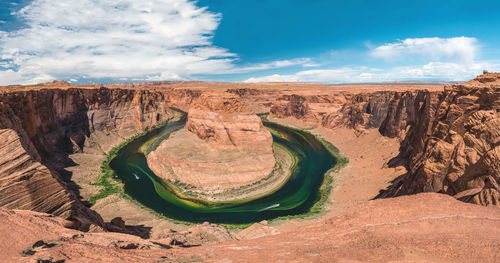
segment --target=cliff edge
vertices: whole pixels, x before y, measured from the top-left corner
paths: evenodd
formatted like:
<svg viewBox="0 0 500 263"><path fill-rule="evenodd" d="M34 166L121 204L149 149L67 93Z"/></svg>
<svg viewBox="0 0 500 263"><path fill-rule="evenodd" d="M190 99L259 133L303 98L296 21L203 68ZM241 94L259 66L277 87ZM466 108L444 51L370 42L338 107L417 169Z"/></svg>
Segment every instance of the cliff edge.
<svg viewBox="0 0 500 263"><path fill-rule="evenodd" d="M408 173L395 181L392 187L381 195L385 197L424 192L436 192L449 194L460 200L483 205L500 205L500 73L486 73L468 82L447 86L436 102L430 105L421 104L417 111L417 118L414 125L409 127L409 131L402 144L402 152L400 156L408 160Z"/></svg>

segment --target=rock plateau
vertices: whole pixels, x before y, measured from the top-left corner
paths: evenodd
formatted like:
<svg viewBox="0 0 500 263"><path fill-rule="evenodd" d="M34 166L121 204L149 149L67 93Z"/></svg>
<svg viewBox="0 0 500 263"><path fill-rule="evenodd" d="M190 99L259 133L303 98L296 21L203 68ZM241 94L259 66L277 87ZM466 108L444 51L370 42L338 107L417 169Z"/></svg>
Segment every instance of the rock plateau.
<svg viewBox="0 0 500 263"><path fill-rule="evenodd" d="M188 112L187 122L185 128L172 134L170 138L161 143L156 150L148 154L148 163L151 169L162 178L180 185L187 185L196 191L216 193L253 184L270 175L275 165L275 159L273 153L272 137L270 133L263 125L261 120L247 104L237 96L226 93L220 96L208 95L203 95L196 99Z"/></svg>

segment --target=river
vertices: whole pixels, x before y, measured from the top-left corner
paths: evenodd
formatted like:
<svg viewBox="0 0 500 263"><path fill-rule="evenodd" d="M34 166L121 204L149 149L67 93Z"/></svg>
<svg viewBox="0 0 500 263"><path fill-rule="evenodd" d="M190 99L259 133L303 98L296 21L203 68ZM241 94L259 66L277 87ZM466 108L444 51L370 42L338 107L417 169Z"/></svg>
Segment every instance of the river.
<svg viewBox="0 0 500 263"><path fill-rule="evenodd" d="M149 169L144 152L144 145L157 145L160 141L168 138L169 134L185 126L185 117L180 120L170 122L160 128L153 130L129 143L121 149L110 164L116 175L123 183L125 192L143 205L169 218L198 223L206 221L216 223L241 224L261 221L283 216L305 213L322 197L321 186L324 181L325 173L336 164L336 159L320 139L308 132L265 121L264 125L272 133L274 143L284 146L288 152L296 157L297 162L288 181L277 191L261 198L246 202L215 204L206 203L194 200L188 200L178 197L164 181L159 178Z"/></svg>

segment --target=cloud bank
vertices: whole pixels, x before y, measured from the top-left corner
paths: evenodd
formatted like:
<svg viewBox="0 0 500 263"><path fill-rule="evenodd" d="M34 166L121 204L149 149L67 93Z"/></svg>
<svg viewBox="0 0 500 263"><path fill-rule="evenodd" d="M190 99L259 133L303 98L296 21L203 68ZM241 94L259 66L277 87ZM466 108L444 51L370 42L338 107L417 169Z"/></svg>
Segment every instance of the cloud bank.
<svg viewBox="0 0 500 263"><path fill-rule="evenodd" d="M212 37L222 16L198 7L192 2L187 0L144 0L140 1L128 0L117 1L107 0L68 0L64 1L36 0L15 14L26 20L27 28L12 32L0 32L0 56L2 61L15 69L0 71L3 82L11 82L34 83L59 78L65 79L74 78L105 78L146 79L164 78L178 80L193 74L209 74L230 69L236 56L223 48L212 45Z"/></svg>
<svg viewBox="0 0 500 263"><path fill-rule="evenodd" d="M321 69L300 71L296 73L287 75L276 74L260 77L247 78L244 82L250 83L261 82L313 82L336 83L353 83L376 82L404 81L411 80L432 81L436 80L451 81L458 81L470 79L481 73L483 69L491 68L491 64L476 64L464 65L452 63L433 62L419 66L407 66L397 67L387 70L383 70L375 68L361 67L345 67L333 69Z"/></svg>
<svg viewBox="0 0 500 263"><path fill-rule="evenodd" d="M400 81L413 80L430 80L460 81L470 79L481 73L485 69L493 71L500 69L500 65L495 64L485 61L477 61L479 46L477 39L469 37L435 38L411 38L381 45L370 49L367 54L376 59L380 59L385 63L395 63L391 67L382 69L373 67L346 67L327 69L306 70L286 75L275 74L266 76L248 78L244 82L328 82L332 83ZM399 66L401 60L406 62L412 58L418 60L422 64Z"/></svg>
<svg viewBox="0 0 500 263"><path fill-rule="evenodd" d="M448 60L452 59L464 63L471 63L475 60L479 48L477 38L465 37L443 38L434 37L432 38L410 38L392 43L385 44L375 48L371 51L371 55L376 58L381 58L387 60L406 59L410 56L416 56L420 58L436 60L446 59Z"/></svg>
<svg viewBox="0 0 500 263"><path fill-rule="evenodd" d="M305 69L292 74L277 74L247 78L246 82L365 82L412 80L464 80L472 78L484 69L494 70L500 67L484 61L477 61L480 46L477 39L469 37L439 38L411 38L388 43L362 51L361 55L393 65L383 69L359 65L339 68L322 68L311 58L286 59L250 65L237 63L238 55L213 44L212 39L221 19L221 15L196 6L196 2L188 0L99 0L67 0L63 1L33 0L29 5L14 14L26 21L26 27L12 32L0 32L0 85L41 83L57 79L83 82L105 80L134 81L185 80L195 76L217 76L223 74L238 74L289 67L301 67ZM400 66L410 61L419 61L414 65Z"/></svg>

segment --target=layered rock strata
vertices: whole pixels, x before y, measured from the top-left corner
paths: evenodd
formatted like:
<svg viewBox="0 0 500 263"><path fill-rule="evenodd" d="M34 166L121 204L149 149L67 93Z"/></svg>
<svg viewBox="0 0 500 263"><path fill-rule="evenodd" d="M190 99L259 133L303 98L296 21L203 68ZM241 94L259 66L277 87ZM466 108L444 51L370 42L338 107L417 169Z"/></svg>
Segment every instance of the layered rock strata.
<svg viewBox="0 0 500 263"><path fill-rule="evenodd" d="M382 196L393 196L423 192L437 192L449 194L460 200L483 205L500 205L500 96L500 74L486 73L469 82L445 87L445 91L433 105L424 104L419 108L415 125L410 128L408 134L402 144L402 156L408 160L409 173L400 179Z"/></svg>
<svg viewBox="0 0 500 263"><path fill-rule="evenodd" d="M279 117L291 117L306 120L315 115L321 126L333 129L339 127L350 127L360 136L366 129L377 128L382 135L401 139L401 154L390 165L403 162L408 168L408 174L394 182L392 187L379 196L387 197L424 192L437 192L449 194L460 200L485 205L491 204L500 205L499 190L500 178L498 169L500 165L498 144L499 124L498 118L499 110L499 93L500 73L487 73L467 83L447 86L444 92L434 92L423 90L397 91L379 91L354 94L344 93L345 102L339 104L334 102L335 96L323 97L294 95L282 98L271 106L271 115ZM311 111L312 106L320 101L330 101L332 110L323 112ZM333 105L338 105L336 110Z"/></svg>
<svg viewBox="0 0 500 263"><path fill-rule="evenodd" d="M0 142L0 206L19 209L26 209L50 213L84 222L88 221L103 226L102 219L94 212L85 207L79 200L77 191L70 180L71 174L63 168L76 164L67 156L72 153L89 150L110 151L111 145L105 148L95 144L91 136L95 133L114 134L121 140L136 133L164 122L172 116L172 112L168 107L167 102L181 95L187 101L198 95L191 91L187 92L164 90L162 92L142 90L97 88L62 88L43 88L39 90L17 91L0 93L0 131L6 139ZM183 106L181 101L174 105Z"/></svg>
<svg viewBox="0 0 500 263"><path fill-rule="evenodd" d="M188 113L188 119L184 129L175 133L167 140L161 143L157 149L148 155L148 163L151 169L162 178L180 185L187 185L195 191L218 192L253 184L270 175L273 170L275 163L272 144L272 137L269 131L264 127L260 118L246 104L237 97L226 93L220 96L203 95L194 102Z"/></svg>

